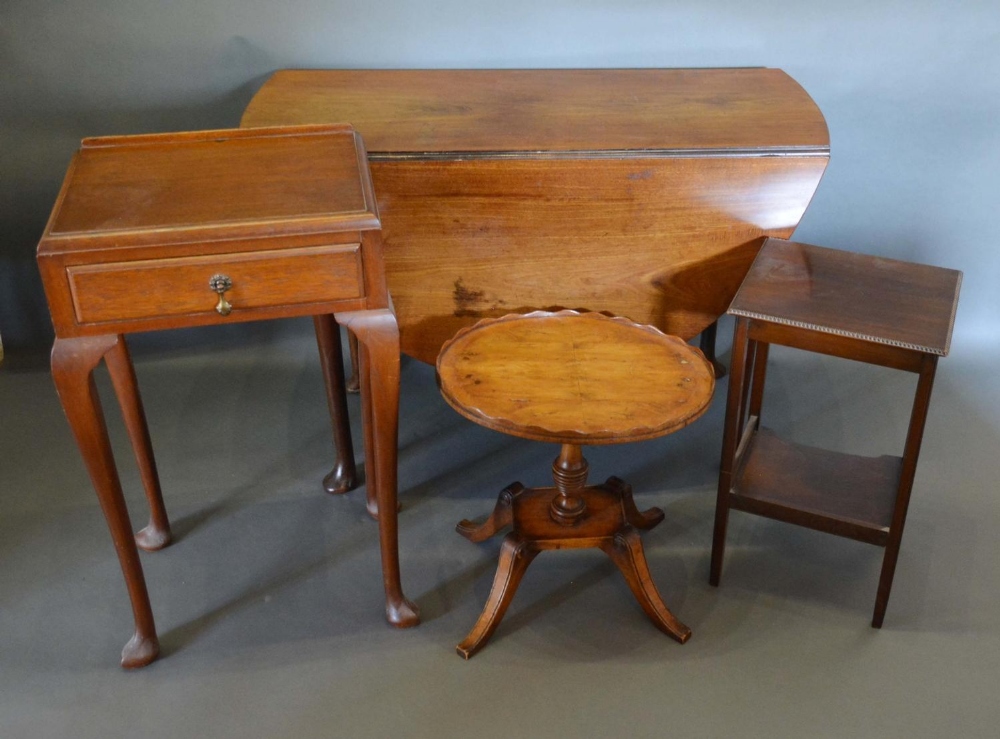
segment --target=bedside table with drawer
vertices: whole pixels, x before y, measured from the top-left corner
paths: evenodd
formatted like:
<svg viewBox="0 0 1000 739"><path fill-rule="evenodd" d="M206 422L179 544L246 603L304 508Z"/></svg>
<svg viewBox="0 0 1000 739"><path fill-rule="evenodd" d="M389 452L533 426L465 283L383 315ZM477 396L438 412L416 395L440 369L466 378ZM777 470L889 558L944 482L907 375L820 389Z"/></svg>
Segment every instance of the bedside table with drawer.
<svg viewBox="0 0 1000 739"><path fill-rule="evenodd" d="M85 139L73 160L38 248L38 261L55 328L52 368L57 390L104 511L126 580L137 629L121 655L123 667L139 667L153 660L160 650L136 546L153 551L169 544L171 538L141 400L124 336L134 332L299 316L313 316L328 390L342 369L338 323L346 326L362 345L362 398L369 511L378 515L388 620L402 627L419 622L416 608L402 595L396 531L396 454L398 419L399 342L397 325L385 284L379 217L362 140L348 125L321 125ZM150 524L133 536L92 372L105 359L136 455L151 511ZM327 392L334 416L345 413L335 393Z"/></svg>

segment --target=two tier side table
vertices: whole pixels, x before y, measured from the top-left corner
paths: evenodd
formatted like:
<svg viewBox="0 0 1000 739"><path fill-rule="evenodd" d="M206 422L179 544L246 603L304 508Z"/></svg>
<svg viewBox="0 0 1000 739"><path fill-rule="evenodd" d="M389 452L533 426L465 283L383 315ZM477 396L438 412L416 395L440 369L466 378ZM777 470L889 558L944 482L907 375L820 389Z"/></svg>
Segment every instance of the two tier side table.
<svg viewBox="0 0 1000 739"><path fill-rule="evenodd" d="M718 586L721 575L729 510L736 509L877 545L885 550L871 626L882 627L896 566L938 360L948 353L962 275L957 271L769 238L764 244L728 310L736 319L709 582ZM902 456L865 457L818 449L786 441L760 424L768 351L772 343L917 373L918 381Z"/></svg>

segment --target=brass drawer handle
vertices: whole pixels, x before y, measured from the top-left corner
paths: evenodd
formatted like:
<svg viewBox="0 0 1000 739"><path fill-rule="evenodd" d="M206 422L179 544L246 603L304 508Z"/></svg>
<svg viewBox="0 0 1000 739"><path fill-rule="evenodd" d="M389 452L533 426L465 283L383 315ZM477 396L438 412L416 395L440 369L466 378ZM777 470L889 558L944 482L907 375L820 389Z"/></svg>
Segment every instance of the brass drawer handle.
<svg viewBox="0 0 1000 739"><path fill-rule="evenodd" d="M218 304L215 306L215 310L222 316L226 316L230 314L232 310L232 305L225 299L225 292L232 288L232 279L227 275L221 273L212 276L209 281L209 286L212 291L218 294L219 298Z"/></svg>

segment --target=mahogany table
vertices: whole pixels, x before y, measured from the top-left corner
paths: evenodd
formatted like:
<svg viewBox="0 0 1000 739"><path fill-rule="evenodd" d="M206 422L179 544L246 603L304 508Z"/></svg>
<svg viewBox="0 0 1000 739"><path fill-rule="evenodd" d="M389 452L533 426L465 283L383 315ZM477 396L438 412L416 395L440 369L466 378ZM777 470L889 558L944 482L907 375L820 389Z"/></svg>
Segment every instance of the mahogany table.
<svg viewBox="0 0 1000 739"><path fill-rule="evenodd" d="M729 308L736 321L709 582L719 585L729 511L733 508L884 547L885 551L871 626L881 628L890 594L934 380L938 358L948 353L961 281L961 272L768 238ZM808 447L785 440L760 425L769 344L778 344L916 373L919 379L902 456L864 457Z"/></svg>
<svg viewBox="0 0 1000 739"><path fill-rule="evenodd" d="M122 652L123 667L141 667L157 657L159 646L137 547L153 551L169 544L171 536L137 384L125 340L126 333L297 316L314 316L328 386L343 381L336 318L360 341L363 414L369 498L377 502L387 616L398 627L418 623L417 610L402 594L397 547L396 488L399 358L398 329L385 283L379 218L361 138L347 125L310 126L86 139L74 157L38 249L38 259L56 333L51 362L56 387L106 517L127 584L136 630ZM151 512L150 524L134 536L92 375L101 359L106 361L138 462Z"/></svg>
<svg viewBox="0 0 1000 739"><path fill-rule="evenodd" d="M630 486L613 476L602 485L586 486L588 467L580 445L616 444L655 438L679 430L699 418L710 404L715 383L713 368L699 350L652 327L596 313L560 311L486 319L460 332L442 348L436 367L442 395L457 412L480 425L515 436L560 444L562 450L552 466L555 487L527 488L516 482L502 491L494 511L483 524L461 521L457 531L474 542L484 541L509 525L514 529L504 539L493 587L479 620L457 650L466 660L480 650L497 628L528 565L541 550L600 547L617 565L644 611L657 627L683 644L692 632L667 609L650 576L638 529L650 529L665 518L658 507L640 513L634 502Z"/></svg>
<svg viewBox="0 0 1000 739"><path fill-rule="evenodd" d="M782 70L761 68L721 69L285 70L272 74L244 111L241 126L350 122L365 136L382 219L387 281L396 306L402 352L432 364L446 339L482 318L562 308L606 311L687 339L702 333L704 351L714 360L715 320L725 311L766 236L790 237L817 187L829 159L829 138L823 116L808 94Z"/></svg>

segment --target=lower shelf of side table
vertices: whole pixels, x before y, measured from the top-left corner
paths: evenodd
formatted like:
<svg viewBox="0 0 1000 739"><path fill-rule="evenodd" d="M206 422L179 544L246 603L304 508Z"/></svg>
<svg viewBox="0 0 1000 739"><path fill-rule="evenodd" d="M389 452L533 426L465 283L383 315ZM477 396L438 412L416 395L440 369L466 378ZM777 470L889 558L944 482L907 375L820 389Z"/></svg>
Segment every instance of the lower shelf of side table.
<svg viewBox="0 0 1000 739"><path fill-rule="evenodd" d="M885 547L896 499L902 459L894 456L866 457L830 451L788 442L767 428L758 428L752 435L737 466L730 494L730 504L732 508Z"/></svg>

